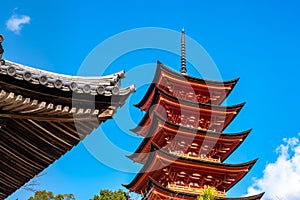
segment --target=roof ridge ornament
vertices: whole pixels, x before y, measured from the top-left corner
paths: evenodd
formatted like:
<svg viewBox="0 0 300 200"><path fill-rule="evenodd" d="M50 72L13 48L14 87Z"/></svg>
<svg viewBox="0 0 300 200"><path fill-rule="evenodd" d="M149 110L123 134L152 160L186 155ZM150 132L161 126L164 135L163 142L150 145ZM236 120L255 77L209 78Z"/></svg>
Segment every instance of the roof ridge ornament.
<svg viewBox="0 0 300 200"><path fill-rule="evenodd" d="M181 71L180 69L181 74L185 75L187 73L186 64L185 46L185 32L183 28L181 32L182 33L181 36Z"/></svg>
<svg viewBox="0 0 300 200"><path fill-rule="evenodd" d="M75 76L60 74L39 69L33 68L9 61L6 61L6 64L0 66L0 73L8 75L13 77L19 80L24 80L29 82L33 84L38 84L43 85L49 88L53 88L54 87L63 91L72 91L76 93L88 93L92 95L102 95L106 96L119 95L127 95L136 91L134 85L129 86L125 88L121 88L121 81L125 76L125 70L112 74L104 76Z"/></svg>
<svg viewBox="0 0 300 200"><path fill-rule="evenodd" d="M3 59L2 58L4 51L4 50L1 43L3 42L5 38L4 37L1 33L0 36L0 65L5 65L5 60Z"/></svg>

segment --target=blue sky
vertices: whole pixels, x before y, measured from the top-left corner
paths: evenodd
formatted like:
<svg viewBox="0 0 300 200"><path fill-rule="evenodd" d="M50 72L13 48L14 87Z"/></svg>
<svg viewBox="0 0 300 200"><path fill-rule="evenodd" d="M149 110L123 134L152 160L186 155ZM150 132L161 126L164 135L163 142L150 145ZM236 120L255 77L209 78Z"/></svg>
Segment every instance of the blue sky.
<svg viewBox="0 0 300 200"><path fill-rule="evenodd" d="M178 50L179 52L180 31L184 26L187 36L201 44L214 61L223 79L228 81L240 76L240 80L229 97L226 103L232 105L246 101L247 103L225 132L237 132L252 128L252 132L242 145L225 162L230 163L246 162L258 157L259 161L244 179L237 184L228 194L228 196L241 196L248 193L248 188L253 191L267 190L269 194L285 186L267 187L267 183L282 182L280 174L276 177L268 177L269 166L273 166L277 171L284 170L287 177L299 177L294 183L300 188L300 170L296 167L300 162L294 161L299 159L299 127L298 122L300 109L298 105L300 98L299 89L300 19L299 2L289 0L284 2L276 0L255 1L185 1L113 1L50 1L0 0L0 32L6 36L3 45L5 49L4 59L39 68L66 74L76 75L81 65L98 44L119 33L136 28L151 27L165 28L178 32ZM73 193L79 199L88 199L104 188L115 189L122 188L121 184L130 182L135 174L123 172L105 165L94 157L83 144L80 144L43 172L47 174L38 179L40 185L36 189L46 189L58 193ZM94 71L110 73L124 69L128 71L144 64L148 64L149 73L136 77L128 77L124 81L124 86L142 80L141 76L153 77L155 69L155 61L159 60L177 71L180 64L179 58L167 52L147 49L128 53L119 57L109 66L95 66ZM122 118L122 109L129 109L133 122L138 123L144 114L131 106L141 99L148 87L144 86L138 88L137 92L131 96L127 103L116 115L116 119L105 123L86 140L95 142L104 134L115 146L130 152L134 151L142 139L128 135L124 127L116 126ZM21 189L7 199L25 199L31 194ZM99 144L92 143L100 152L109 155L108 149L99 142ZM292 200L291 192L277 195ZM9 24L8 19L20 19L16 24ZM145 35L137 38L136 42L148 39ZM200 76L196 72L190 70L189 75ZM103 53L98 59L103 59L108 56ZM121 41L120 48L129 43ZM254 182L252 177L256 177L261 183ZM207 71L210 66L200 66ZM290 168L284 168L285 164L289 164ZM187 57L190 48L187 44Z"/></svg>

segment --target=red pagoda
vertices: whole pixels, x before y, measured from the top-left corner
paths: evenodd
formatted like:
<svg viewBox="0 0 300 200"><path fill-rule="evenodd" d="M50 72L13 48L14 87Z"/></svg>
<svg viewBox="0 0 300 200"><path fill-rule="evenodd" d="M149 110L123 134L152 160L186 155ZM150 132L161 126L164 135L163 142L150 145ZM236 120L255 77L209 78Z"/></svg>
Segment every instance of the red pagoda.
<svg viewBox="0 0 300 200"><path fill-rule="evenodd" d="M181 73L174 72L158 61L155 77L145 96L136 106L146 113L137 127L131 130L137 134L145 138L134 153L128 157L134 161L143 164L143 167L130 184L123 185L131 191L142 195L144 200L161 199L197 199L197 196L202 195L206 186L214 187L217 192L216 199L255 200L261 199L263 193L254 196L237 198L226 198L226 192L242 179L253 166L257 159L252 161L240 164L224 164L224 160L246 139L251 130L233 134L223 133L224 130L236 116L242 108L244 103L232 106L221 106L222 102L230 93L239 79L224 82L218 81L210 81L186 75L185 42L184 30L182 31L181 46Z"/></svg>

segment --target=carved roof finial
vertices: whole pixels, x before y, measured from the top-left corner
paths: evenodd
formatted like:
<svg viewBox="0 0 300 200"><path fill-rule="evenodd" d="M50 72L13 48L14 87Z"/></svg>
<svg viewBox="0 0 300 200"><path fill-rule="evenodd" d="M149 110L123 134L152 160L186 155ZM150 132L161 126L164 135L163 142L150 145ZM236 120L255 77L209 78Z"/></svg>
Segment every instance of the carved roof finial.
<svg viewBox="0 0 300 200"><path fill-rule="evenodd" d="M187 71L186 66L186 62L185 47L185 34L184 29L182 29L181 40L181 68L180 72L183 74L186 74Z"/></svg>
<svg viewBox="0 0 300 200"><path fill-rule="evenodd" d="M2 56L4 52L4 50L1 43L4 41L4 37L1 33L0 35L0 65L5 65L5 62L2 58Z"/></svg>

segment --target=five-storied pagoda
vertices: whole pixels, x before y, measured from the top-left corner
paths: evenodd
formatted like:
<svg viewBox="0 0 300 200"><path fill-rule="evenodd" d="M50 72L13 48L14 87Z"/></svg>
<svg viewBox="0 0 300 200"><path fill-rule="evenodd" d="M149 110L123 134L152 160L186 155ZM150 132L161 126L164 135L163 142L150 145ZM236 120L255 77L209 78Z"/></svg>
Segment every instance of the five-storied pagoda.
<svg viewBox="0 0 300 200"><path fill-rule="evenodd" d="M181 41L181 73L177 73L165 67L162 63L158 62L155 77L145 96L136 106L146 113L137 127L133 130L136 134L145 137L135 152L129 158L144 165L143 167L130 184L123 185L132 192L142 194L144 200L175 199L195 199L202 194L206 186L214 187L217 191L217 199L254 200L262 199L263 193L254 196L238 198L226 198L226 192L242 179L253 166L257 160L239 164L228 164L222 163L245 139L251 130L232 134L223 133L224 130L240 111L244 104L229 106L221 106L222 102L231 92L238 80L226 81L210 81L186 75L185 40L183 29Z"/></svg>

